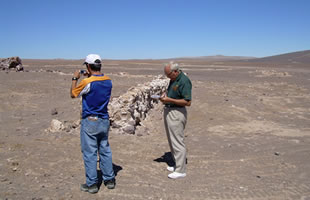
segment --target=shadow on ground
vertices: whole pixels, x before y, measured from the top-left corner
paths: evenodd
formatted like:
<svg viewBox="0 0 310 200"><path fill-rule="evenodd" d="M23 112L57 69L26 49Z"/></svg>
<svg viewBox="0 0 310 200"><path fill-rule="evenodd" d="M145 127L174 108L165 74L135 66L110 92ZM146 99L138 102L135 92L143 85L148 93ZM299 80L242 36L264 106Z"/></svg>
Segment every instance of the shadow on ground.
<svg viewBox="0 0 310 200"><path fill-rule="evenodd" d="M101 170L97 170L98 183L98 187L100 188L102 184L103 180L102 178L102 174ZM120 166L113 163L113 170L116 178L118 172L122 170L123 168Z"/></svg>
<svg viewBox="0 0 310 200"><path fill-rule="evenodd" d="M154 159L154 161L159 162L164 162L169 166L175 166L175 163L172 156L171 152L165 152L164 155L156 159Z"/></svg>

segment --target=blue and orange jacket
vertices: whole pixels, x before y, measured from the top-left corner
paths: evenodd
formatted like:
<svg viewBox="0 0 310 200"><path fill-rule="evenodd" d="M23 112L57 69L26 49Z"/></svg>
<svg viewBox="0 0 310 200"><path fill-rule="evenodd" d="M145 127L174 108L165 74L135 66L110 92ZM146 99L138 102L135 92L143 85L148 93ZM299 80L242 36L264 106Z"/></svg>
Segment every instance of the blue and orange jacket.
<svg viewBox="0 0 310 200"><path fill-rule="evenodd" d="M107 119L109 118L108 109L108 104L111 96L112 86L112 82L110 78L109 77L102 74L103 75L93 75L90 77L83 79L79 84L71 93L75 96L73 97L78 97L82 96L82 117L83 119L91 115L93 115L97 116L101 118Z"/></svg>

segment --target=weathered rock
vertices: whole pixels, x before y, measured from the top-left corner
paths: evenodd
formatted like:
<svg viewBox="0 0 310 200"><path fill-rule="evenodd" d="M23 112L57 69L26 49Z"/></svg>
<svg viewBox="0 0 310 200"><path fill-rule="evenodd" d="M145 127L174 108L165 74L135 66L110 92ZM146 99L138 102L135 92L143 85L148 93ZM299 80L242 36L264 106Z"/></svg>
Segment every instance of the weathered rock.
<svg viewBox="0 0 310 200"><path fill-rule="evenodd" d="M129 120L128 124L132 126L136 126L136 121L132 119L130 120Z"/></svg>
<svg viewBox="0 0 310 200"><path fill-rule="evenodd" d="M72 131L80 126L80 119L75 121L66 121L62 122L56 119L52 119L50 127L45 131L52 132L59 132L64 131L70 133L68 132L72 132Z"/></svg>
<svg viewBox="0 0 310 200"><path fill-rule="evenodd" d="M131 134L135 134L136 128L140 123L142 121L146 119L150 110L154 108L154 105L158 104L159 100L152 99L150 95L161 95L165 90L168 84L169 80L161 75L156 77L150 82L144 84L140 84L136 87L129 88L127 92L121 96L117 98L112 99L109 105L109 111L111 123L111 128L117 132L121 134L126 133ZM145 135L140 133L139 135Z"/></svg>
<svg viewBox="0 0 310 200"><path fill-rule="evenodd" d="M135 126L129 125L128 125L122 129L123 131L124 132L130 134L134 134L135 132Z"/></svg>
<svg viewBox="0 0 310 200"><path fill-rule="evenodd" d="M50 132L57 132L63 130L65 128L63 123L60 121L56 119L54 119L51 121L51 125L49 129Z"/></svg>
<svg viewBox="0 0 310 200"><path fill-rule="evenodd" d="M123 127L121 125L116 123L117 122L112 122L111 125L112 128L118 128Z"/></svg>
<svg viewBox="0 0 310 200"><path fill-rule="evenodd" d="M24 70L21 59L17 56L18 57L12 57L8 58L0 59L0 69L4 70L15 69L17 70L15 71L22 71Z"/></svg>

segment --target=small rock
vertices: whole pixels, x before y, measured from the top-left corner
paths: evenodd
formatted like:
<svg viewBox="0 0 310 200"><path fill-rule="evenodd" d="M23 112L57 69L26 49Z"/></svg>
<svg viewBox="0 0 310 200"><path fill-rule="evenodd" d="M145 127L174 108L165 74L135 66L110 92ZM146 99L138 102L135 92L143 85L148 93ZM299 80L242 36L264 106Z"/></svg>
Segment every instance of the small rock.
<svg viewBox="0 0 310 200"><path fill-rule="evenodd" d="M53 132L62 131L60 130L64 129L64 126L62 122L56 119L53 119L51 123L50 131Z"/></svg>
<svg viewBox="0 0 310 200"><path fill-rule="evenodd" d="M117 122L112 122L111 126L113 127L111 128L120 128L122 126L116 123Z"/></svg>
<svg viewBox="0 0 310 200"><path fill-rule="evenodd" d="M130 120L128 123L129 125L134 126L136 125L136 121L134 120Z"/></svg>
<svg viewBox="0 0 310 200"><path fill-rule="evenodd" d="M51 110L51 115L57 115L58 113L57 109L55 108Z"/></svg>
<svg viewBox="0 0 310 200"><path fill-rule="evenodd" d="M279 152L275 152L274 155L279 156L281 154Z"/></svg>
<svg viewBox="0 0 310 200"><path fill-rule="evenodd" d="M130 134L134 134L135 132L135 127L131 125L127 125L124 129L123 127L123 131L126 133Z"/></svg>

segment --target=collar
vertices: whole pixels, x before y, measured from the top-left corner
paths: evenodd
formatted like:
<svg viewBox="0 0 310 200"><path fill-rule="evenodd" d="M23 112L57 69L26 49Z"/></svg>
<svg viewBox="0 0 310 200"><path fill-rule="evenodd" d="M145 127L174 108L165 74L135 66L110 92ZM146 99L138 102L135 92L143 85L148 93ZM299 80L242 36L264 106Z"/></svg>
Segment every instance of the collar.
<svg viewBox="0 0 310 200"><path fill-rule="evenodd" d="M92 74L92 76L96 76L101 77L99 76L104 76L103 72L102 74L98 75L96 74Z"/></svg>
<svg viewBox="0 0 310 200"><path fill-rule="evenodd" d="M175 80L176 81L180 80L183 75L183 73L180 69L179 74Z"/></svg>

